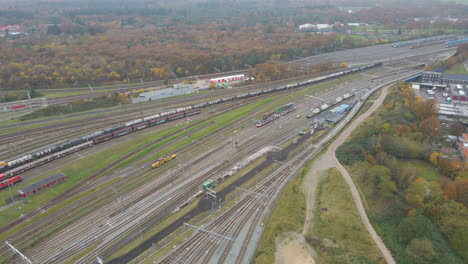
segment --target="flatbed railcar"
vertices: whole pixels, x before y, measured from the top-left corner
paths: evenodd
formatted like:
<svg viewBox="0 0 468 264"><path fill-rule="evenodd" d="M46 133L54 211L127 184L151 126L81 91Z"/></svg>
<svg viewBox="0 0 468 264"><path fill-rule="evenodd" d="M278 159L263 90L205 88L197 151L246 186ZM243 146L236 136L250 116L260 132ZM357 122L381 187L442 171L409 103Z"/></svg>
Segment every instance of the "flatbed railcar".
<svg viewBox="0 0 468 264"><path fill-rule="evenodd" d="M125 125L121 125L101 130L79 138L64 142L45 148L33 153L24 155L24 156L7 161L7 166L0 167L0 173L3 172L9 177L15 174L9 172L15 168L27 164L44 164L33 162L36 160L45 157L54 156L54 153L69 149L89 141L94 142L91 144L98 144L116 137L124 135L143 128L144 125L140 126L141 123L148 122L147 127L157 125L180 118L193 115L200 113L200 108L210 107L209 106L234 100L238 100L248 98L254 96L283 91L290 89L294 89L302 86L319 83L323 81L346 75L382 65L381 61L367 65L337 72L300 82L263 90L250 92L239 95L221 98L167 112L165 112L130 121ZM47 160L53 160L49 158ZM33 168L34 166L28 167Z"/></svg>

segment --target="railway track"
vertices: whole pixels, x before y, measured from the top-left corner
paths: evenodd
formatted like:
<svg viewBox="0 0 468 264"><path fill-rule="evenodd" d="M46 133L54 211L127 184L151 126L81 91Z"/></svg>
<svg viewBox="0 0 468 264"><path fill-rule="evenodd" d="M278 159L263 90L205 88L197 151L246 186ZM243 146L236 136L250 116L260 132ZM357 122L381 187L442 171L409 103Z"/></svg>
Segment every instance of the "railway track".
<svg viewBox="0 0 468 264"><path fill-rule="evenodd" d="M94 173L94 174L87 178L87 182L92 182L88 184L82 183L74 186L65 193L53 199L44 205L39 209L32 211L16 221L4 227L0 228L0 233L4 232L8 230L14 226L38 214L44 210L47 210L62 202L71 197L89 189L88 185L98 186L105 183L103 179L97 179L97 181L93 181L104 172L131 156L145 149L162 141L171 136L169 135L141 147L134 151L120 158L114 162ZM238 106L225 106L223 110L219 111L215 116L218 116L237 107ZM195 123L186 128L181 128L173 133L178 133L182 132L186 129L196 126L204 121L195 122Z"/></svg>
<svg viewBox="0 0 468 264"><path fill-rule="evenodd" d="M170 100L158 104L157 108L153 105L139 105L128 107L130 109L117 113L107 113L100 117L86 117L80 120L67 121L42 127L27 129L14 133L13 135L9 134L0 135L0 145L6 146L0 149L0 158L5 159L24 153L55 142L68 140L79 137L87 133L91 133L99 130L144 116L141 112L148 111L147 115L167 110L169 108L175 108L192 104L202 101L214 100L214 99L261 90L266 88L284 85L288 83L301 81L318 76L318 74L308 76L300 77L263 84L244 86L233 89L217 91L212 93L196 95ZM60 131L68 131L69 133L60 133ZM108 119L111 114L113 119Z"/></svg>
<svg viewBox="0 0 468 264"><path fill-rule="evenodd" d="M58 197L56 201L52 201L44 206L41 206L41 209L34 211L34 213L23 218L23 219L27 219L27 218L42 212L42 210L51 208L56 204L63 201L65 198L65 196L62 197ZM43 226L48 226L50 222L46 222L43 224L39 223L41 222L36 222L34 226L35 226L35 230L32 230L33 233L40 232ZM101 190L100 193L90 197L91 202L93 200L99 199L103 194L103 190ZM70 212L64 212L62 209L61 215L68 215L73 214ZM28 233L29 233L27 228L20 234L24 235ZM67 198L68 197L73 195L77 193L70 192L66 195ZM252 99L248 99L245 101L250 101L262 99L263 98L256 98L254 99L250 98ZM85 185L82 191L85 191L88 185ZM102 171L106 170L109 167L105 167ZM224 114L223 113L223 112L219 112L218 115ZM60 218L56 219L56 220L60 221ZM6 231L5 227L2 231ZM99 172L95 174L97 175L101 172ZM12 226L7 227L11 229ZM23 239L28 239L25 237L23 237ZM96 182L97 185L100 182ZM63 217L66 218L66 216ZM74 205L73 203L72 206Z"/></svg>
<svg viewBox="0 0 468 264"><path fill-rule="evenodd" d="M246 224L247 220L262 209L266 206L268 199L259 199L250 195L237 203L229 210L225 212L213 222L207 224L206 230L212 230L216 233L226 237L236 238ZM210 235L211 234L197 232L189 241L182 244L162 260L161 263L208 263L207 256L212 256L222 238L218 237L211 238ZM270 197L284 184L287 179L291 178L292 174L310 155L309 148L292 159L287 165L283 166L270 177L253 190L256 193ZM241 255L246 250L246 246L242 246L241 251ZM209 237L212 243L206 243ZM235 225L238 227L234 228L234 232L230 232ZM229 247L224 251L229 253ZM228 253L223 253L223 256L227 256ZM257 220L260 216L256 215ZM239 257L237 262L235 263L239 263Z"/></svg>
<svg viewBox="0 0 468 264"><path fill-rule="evenodd" d="M195 183L191 183L190 186L200 186L202 181L206 179L201 179L200 181ZM151 189L154 189L154 187L151 187ZM171 198L171 200L174 200L174 198ZM226 169L225 167L224 169Z"/></svg>
<svg viewBox="0 0 468 264"><path fill-rule="evenodd" d="M193 239L188 242L183 243L180 247L164 259L162 263L249 263L251 260L248 254L245 258L244 256L250 243L252 236L246 236L245 239L240 240L242 244L238 252L233 249L233 242L228 243L224 243L224 248L220 257L216 257L220 255L220 250L215 251L220 243L215 240L220 240L217 236L211 239L211 243L205 243L203 247L199 244L200 239ZM297 159L283 166L284 170L282 173L289 173L291 175L306 161L313 157L320 149L316 148L325 142L330 139L330 137L337 133L346 122L343 122L331 132L329 136L325 137L320 143L310 146L306 149L298 156L294 157ZM239 227L234 229L233 233L220 233L221 235L234 237L238 237L241 230L245 231L245 227L248 226L246 222L253 214L257 213L254 217L254 221L251 223L256 223L260 216L258 212L263 210L260 205L259 207L253 209L249 215L241 217L236 221L239 222ZM226 214L240 215L236 209L229 210ZM355 114L360 107L353 109L351 115L346 118L347 121ZM247 233L248 234L252 234L252 230L256 228L255 224L251 224ZM224 230L224 228L213 225L210 230ZM193 257L193 251L196 247L201 253ZM197 233L196 236L201 236L207 239L208 235ZM188 258L185 250L192 251L192 254ZM260 189L254 190L252 191L264 193ZM227 262L228 255L232 258ZM281 184L274 184L274 186L281 186ZM226 221L222 219L221 223L225 223ZM232 256L236 256L233 261ZM251 251L250 257L253 253Z"/></svg>
<svg viewBox="0 0 468 264"><path fill-rule="evenodd" d="M276 135L272 137L274 138L279 138L276 136ZM269 138L267 139L270 140L271 143L271 139ZM93 255L91 252L90 255ZM260 145L259 147L261 147ZM263 142L263 144L264 144L264 143ZM261 143L261 145L262 145L262 144Z"/></svg>

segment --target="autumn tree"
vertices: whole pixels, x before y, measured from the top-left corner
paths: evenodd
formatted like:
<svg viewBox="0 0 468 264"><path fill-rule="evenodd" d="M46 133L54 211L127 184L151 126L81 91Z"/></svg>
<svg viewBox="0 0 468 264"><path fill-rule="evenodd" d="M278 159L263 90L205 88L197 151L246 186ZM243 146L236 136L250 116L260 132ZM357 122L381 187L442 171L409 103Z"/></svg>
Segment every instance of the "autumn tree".
<svg viewBox="0 0 468 264"><path fill-rule="evenodd" d="M415 264L423 264L430 263L437 257L437 253L433 248L432 241L427 239L420 239L414 238L416 239L411 240L406 249L406 253L411 262Z"/></svg>
<svg viewBox="0 0 468 264"><path fill-rule="evenodd" d="M460 123L454 123L450 125L450 130L451 134L457 136L461 136L464 132L465 134L466 129L464 125Z"/></svg>

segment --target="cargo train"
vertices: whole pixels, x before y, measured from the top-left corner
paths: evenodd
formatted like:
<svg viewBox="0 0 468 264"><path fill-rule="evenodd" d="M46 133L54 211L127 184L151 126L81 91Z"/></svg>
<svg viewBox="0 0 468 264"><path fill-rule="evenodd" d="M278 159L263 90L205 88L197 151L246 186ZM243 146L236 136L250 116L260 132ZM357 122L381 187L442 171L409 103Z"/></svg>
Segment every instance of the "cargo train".
<svg viewBox="0 0 468 264"><path fill-rule="evenodd" d="M170 111L130 121L124 124L108 128L74 139L70 140L54 145L44 147L40 149L6 161L6 166L0 167L0 173L3 171L6 177L11 177L24 171L41 165L50 161L91 146L118 137L149 127L192 115L199 114L202 108L230 101L243 99L260 95L283 91L317 83L361 71L378 66L382 65L381 61L374 63L337 72L300 82L269 89L255 91L228 97L220 98L186 107L180 108Z"/></svg>

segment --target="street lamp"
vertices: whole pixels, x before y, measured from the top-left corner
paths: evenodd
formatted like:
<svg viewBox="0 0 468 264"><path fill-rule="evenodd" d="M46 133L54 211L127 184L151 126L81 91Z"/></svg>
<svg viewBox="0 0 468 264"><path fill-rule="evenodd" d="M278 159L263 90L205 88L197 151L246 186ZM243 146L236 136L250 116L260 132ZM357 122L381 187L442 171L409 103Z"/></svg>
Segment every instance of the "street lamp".
<svg viewBox="0 0 468 264"><path fill-rule="evenodd" d="M18 212L18 207L16 205L16 201L15 203L14 198L12 194L11 187L12 184L8 182L8 186L11 197L11 199L15 207L15 211Z"/></svg>

